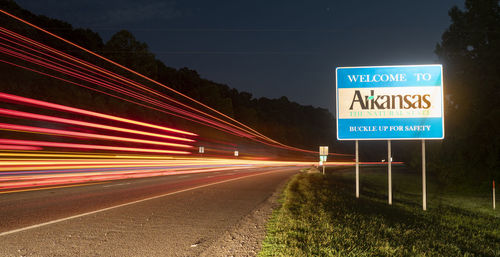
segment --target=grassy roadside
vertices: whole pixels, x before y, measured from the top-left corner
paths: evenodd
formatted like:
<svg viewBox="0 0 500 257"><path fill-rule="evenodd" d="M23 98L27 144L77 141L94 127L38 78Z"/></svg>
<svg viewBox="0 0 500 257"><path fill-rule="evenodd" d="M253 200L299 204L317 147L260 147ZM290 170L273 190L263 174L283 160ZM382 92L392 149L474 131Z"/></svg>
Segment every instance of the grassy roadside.
<svg viewBox="0 0 500 257"><path fill-rule="evenodd" d="M489 209L487 203L490 198L474 196L462 196L456 193L443 194L442 189L429 182L428 211L421 211L420 178L419 174L411 173L401 169L395 169L393 173L394 194L392 206L387 205L387 180L385 169L363 169L361 184L362 188L360 200L354 197L354 180L351 172L332 171L326 177L319 174L298 174L290 181L283 194L282 207L275 211L267 227L267 235L259 256L500 256L500 221L499 210L493 211Z"/></svg>

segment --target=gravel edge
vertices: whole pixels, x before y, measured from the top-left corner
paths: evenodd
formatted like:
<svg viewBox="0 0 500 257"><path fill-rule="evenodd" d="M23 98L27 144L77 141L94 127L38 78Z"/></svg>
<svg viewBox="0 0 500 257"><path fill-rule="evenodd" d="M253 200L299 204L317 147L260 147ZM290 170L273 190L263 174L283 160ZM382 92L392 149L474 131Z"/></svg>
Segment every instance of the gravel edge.
<svg viewBox="0 0 500 257"><path fill-rule="evenodd" d="M274 210L280 207L278 200L282 193L288 181L286 181L281 183L273 194L249 214L241 219L241 221L228 231L227 231L213 244L199 256L205 257L214 256L257 256L262 246L262 242L265 238L266 234L266 225Z"/></svg>

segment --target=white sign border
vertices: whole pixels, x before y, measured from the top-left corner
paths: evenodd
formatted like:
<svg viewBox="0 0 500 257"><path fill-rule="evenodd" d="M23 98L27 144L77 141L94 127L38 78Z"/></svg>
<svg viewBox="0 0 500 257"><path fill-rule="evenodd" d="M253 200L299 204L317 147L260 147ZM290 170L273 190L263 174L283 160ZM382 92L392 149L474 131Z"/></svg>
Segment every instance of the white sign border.
<svg viewBox="0 0 500 257"><path fill-rule="evenodd" d="M337 67L335 69L335 76L336 112L336 134L337 140L342 141L353 141L358 140L362 141L379 140L438 140L443 140L445 136L444 113L444 84L443 79L444 75L443 70L443 64L420 64L418 65L394 65L372 66L359 66ZM442 138L436 138L435 137L429 138L364 138L342 139L339 138L339 131L338 122L339 116L338 81L338 69L346 69L369 68L383 68L388 67L386 68L409 67L422 67L424 66L440 66L441 72L441 97L442 97L441 101L442 133Z"/></svg>

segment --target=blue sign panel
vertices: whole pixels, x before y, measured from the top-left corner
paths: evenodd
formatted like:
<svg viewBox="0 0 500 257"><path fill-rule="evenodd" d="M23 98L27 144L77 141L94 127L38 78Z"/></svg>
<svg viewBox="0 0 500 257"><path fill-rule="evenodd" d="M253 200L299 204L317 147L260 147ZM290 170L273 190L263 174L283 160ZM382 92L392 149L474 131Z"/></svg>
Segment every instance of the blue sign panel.
<svg viewBox="0 0 500 257"><path fill-rule="evenodd" d="M413 66L386 66L364 67L340 67L336 69L336 99L337 139L343 140L431 139L444 139L442 65L415 65Z"/></svg>

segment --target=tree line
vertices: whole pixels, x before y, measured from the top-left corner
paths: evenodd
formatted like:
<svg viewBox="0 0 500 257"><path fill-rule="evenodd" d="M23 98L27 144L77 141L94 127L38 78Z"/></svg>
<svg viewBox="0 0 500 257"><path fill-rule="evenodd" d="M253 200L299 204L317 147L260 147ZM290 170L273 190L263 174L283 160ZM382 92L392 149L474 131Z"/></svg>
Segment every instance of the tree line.
<svg viewBox="0 0 500 257"><path fill-rule="evenodd" d="M445 140L428 142L428 171L445 183L463 182L490 183L492 179L500 180L500 11L499 0L465 0L465 8L452 7L449 12L452 23L442 36L441 42L436 45L435 52L443 64L444 72L445 114ZM241 92L228 86L203 78L194 70L187 68L175 69L166 65L155 57L146 44L136 39L133 34L125 30L117 32L106 42L96 33L88 29L74 28L68 23L40 15L35 15L21 8L12 0L0 0L3 9L51 31L61 36L154 79L210 106L248 125L273 139L293 146L317 150L318 145L329 145L336 150L352 153L352 143L341 144L335 140L335 117L326 109L297 104L284 96L278 99L254 98L250 92ZM38 96L42 98L56 95L64 103L80 106L95 106L110 113L125 115L130 114L140 115L150 120L172 121L164 115L146 110L75 87L71 89L70 95L51 80L51 87L29 87L42 79L30 79L29 75L13 76L17 71L13 68L2 65L1 77L4 90L22 93L27 96ZM61 42L57 42L30 28L20 27L9 19L2 17L1 23L42 42L46 42L59 49L68 51L77 56L121 73L121 71L74 49ZM416 169L420 164L419 144L401 143L401 158ZM387 154L376 150L385 147L381 142L374 142L361 149L363 159L377 159ZM175 121L180 127L184 121ZM160 88L163 93L171 94Z"/></svg>
<svg viewBox="0 0 500 257"><path fill-rule="evenodd" d="M441 42L436 45L435 53L438 55L444 66L445 121L446 137L443 141L432 146L431 163L435 171L443 180L454 181L470 181L490 184L492 179L500 180L500 8L498 0L466 0L463 11L456 6L450 9L449 14L452 23L447 30L443 33Z"/></svg>
<svg viewBox="0 0 500 257"><path fill-rule="evenodd" d="M96 33L88 29L75 28L69 23L41 15L36 15L19 7L13 0L0 0L2 9L73 42L153 79L203 103L255 129L268 137L291 146L313 150L317 150L318 145L335 144L335 118L327 109L301 105L290 100L285 96L275 99L253 97L250 92L241 92L226 85L203 78L194 70L187 68L175 69L166 65L150 51L147 44L136 39L132 33L126 30L118 31L106 42ZM35 96L40 99L58 99L59 103L86 107L91 106L97 110L125 116L139 113L149 120L160 120L182 126L192 127L185 122L166 117L161 113L156 113L125 103L121 103L80 87L73 87L68 91L67 86L55 81L2 65L2 77L8 82L2 86L4 90L29 96ZM122 70L64 43L2 15L1 22L8 28L41 42L111 70L120 74L124 74ZM155 87L154 89L171 97L182 100L182 98L161 87ZM134 77L138 82L145 82L140 77ZM195 127L203 132L207 128Z"/></svg>

